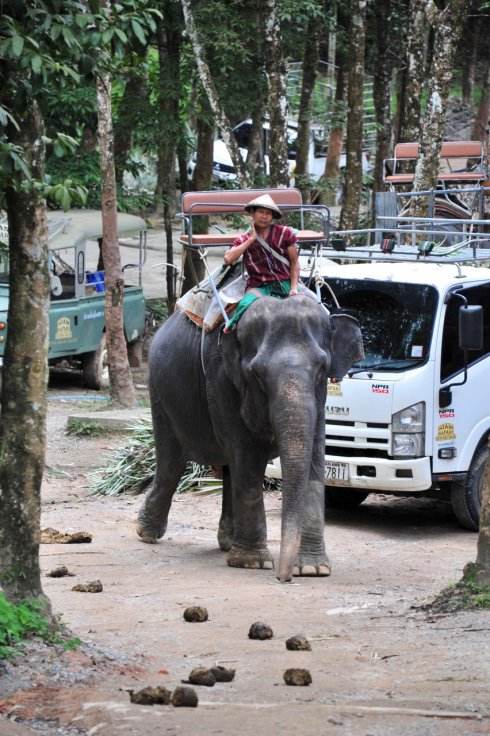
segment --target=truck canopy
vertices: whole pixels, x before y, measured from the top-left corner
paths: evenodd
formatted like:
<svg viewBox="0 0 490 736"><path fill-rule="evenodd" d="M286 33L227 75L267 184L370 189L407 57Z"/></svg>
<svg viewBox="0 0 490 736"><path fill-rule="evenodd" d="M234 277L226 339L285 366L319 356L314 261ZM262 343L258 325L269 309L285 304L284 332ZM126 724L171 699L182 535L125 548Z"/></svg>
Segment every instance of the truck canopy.
<svg viewBox="0 0 490 736"><path fill-rule="evenodd" d="M48 212L49 249L61 249L75 246L87 240L97 240L102 238L102 212L95 210L71 210L67 212L59 211ZM118 212L117 219L118 236L135 235L147 229L145 221L141 217Z"/></svg>

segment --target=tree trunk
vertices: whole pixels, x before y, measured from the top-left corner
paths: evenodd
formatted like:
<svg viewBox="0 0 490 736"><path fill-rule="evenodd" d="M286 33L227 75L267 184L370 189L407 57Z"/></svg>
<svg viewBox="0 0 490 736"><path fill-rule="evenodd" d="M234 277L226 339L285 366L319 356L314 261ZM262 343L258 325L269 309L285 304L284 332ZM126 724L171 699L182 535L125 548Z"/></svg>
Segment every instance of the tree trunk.
<svg viewBox="0 0 490 736"><path fill-rule="evenodd" d="M478 52L482 28L482 18L473 18L472 14L478 12L478 6L473 1L471 4L471 14L469 14L464 30L463 37L468 43L469 48L465 48L462 56L461 75L461 90L463 102L471 106L478 58Z"/></svg>
<svg viewBox="0 0 490 736"><path fill-rule="evenodd" d="M157 21L157 40L159 59L159 131L158 160L158 180L156 190L157 208L163 212L164 224L166 236L166 279L168 312L173 312L176 299L173 247L172 222L176 207L175 164L178 140L180 133L179 108L180 94L180 51L182 35L180 16L176 15L174 3L166 2L163 7L163 18ZM161 206L157 206L160 199Z"/></svg>
<svg viewBox="0 0 490 736"><path fill-rule="evenodd" d="M421 100L426 74L427 27L426 8L427 0L410 0L408 23L409 32L407 42L406 65L404 72L404 83L403 106L400 119L399 141L418 141L420 137L421 115Z"/></svg>
<svg viewBox="0 0 490 736"><path fill-rule="evenodd" d="M307 26L306 33L307 39L305 43L300 104L298 116L298 128L296 146L295 184L302 192L303 202L307 203L311 201L311 186L309 174L309 166L310 130L312 110L312 99L317 73L319 42L319 22L318 18L311 18Z"/></svg>
<svg viewBox="0 0 490 736"><path fill-rule="evenodd" d="M477 547L477 556L475 565L469 565L470 571L476 573L477 582L481 585L490 585L490 461L486 469L482 492L479 533Z"/></svg>
<svg viewBox="0 0 490 736"><path fill-rule="evenodd" d="M124 172L129 159L132 145L133 131L141 115L141 107L145 102L148 92L147 77L145 67L142 63L140 66L132 68L129 73L119 111L118 119L114 127L114 152L116 171L116 184L122 187Z"/></svg>
<svg viewBox="0 0 490 736"><path fill-rule="evenodd" d="M214 128L211 122L212 116L207 101L203 97L202 102L202 109L197 121L197 144L196 165L193 173L192 188L195 191L207 190L211 189L214 135ZM182 294L186 293L204 278L205 272L204 264L198 253L194 250L186 249L183 253L183 275ZM203 216L193 218L193 233L206 233L208 228L208 218Z"/></svg>
<svg viewBox="0 0 490 736"><path fill-rule="evenodd" d="M436 30L432 66L430 77L429 99L423 122L419 156L417 161L413 186L414 191L430 189L436 186L439 169L439 155L444 133L447 102L452 75L456 46L461 34L461 30L467 9L467 0L450 0L442 11L438 11L437 7L430 2L428 16L432 25ZM423 198L413 197L411 205L411 214L421 216L427 213L427 201Z"/></svg>
<svg viewBox="0 0 490 736"><path fill-rule="evenodd" d="M229 152L241 186L246 188L249 182L245 164L236 141L231 131L231 126L220 99L206 59L206 53L195 25L191 4L191 0L181 0L186 26L186 30L192 45L201 83L206 93L217 124L224 142Z"/></svg>
<svg viewBox="0 0 490 736"><path fill-rule="evenodd" d="M263 142L263 122L264 112L262 99L258 99L252 112L252 125L250 135L246 162L249 178L252 185L254 185L258 176L264 176L265 172Z"/></svg>
<svg viewBox="0 0 490 736"><path fill-rule="evenodd" d="M332 113L324 176L324 185L321 190L320 199L321 203L327 205L336 205L337 199L337 191L339 187L340 173L340 162L342 150L344 134L345 114L345 96L346 88L344 76L344 60L339 47L337 58L336 80L335 87L335 98Z"/></svg>
<svg viewBox="0 0 490 736"><path fill-rule="evenodd" d="M97 78L98 130L99 148L101 167L101 201L103 238L102 253L105 271L105 319L111 389L111 399L122 406L131 407L136 406L136 397L129 364L123 325L124 282L117 233L116 185L115 178L111 97L111 77L106 73Z"/></svg>
<svg viewBox="0 0 490 736"><path fill-rule="evenodd" d="M265 33L265 56L269 90L268 102L270 127L269 164L270 186L275 187L281 186L288 187L289 181L287 131L287 118L288 114L286 89L287 71L283 53L280 31L278 0L263 0L262 10Z"/></svg>
<svg viewBox="0 0 490 736"><path fill-rule="evenodd" d="M373 94L376 119L376 151L374 167L373 196L373 204L375 200L374 194L384 190L383 173L383 161L388 157L391 137L390 100L391 65L389 55L389 31L391 26L392 0L381 0L375 4L377 52L376 65L373 87Z"/></svg>
<svg viewBox="0 0 490 736"><path fill-rule="evenodd" d="M358 222L360 201L362 190L362 148L363 126L363 89L364 73L366 0L351 0L351 19L348 70L348 109L346 151L347 155L345 178L345 195L340 218L341 229L356 229Z"/></svg>
<svg viewBox="0 0 490 736"><path fill-rule="evenodd" d="M488 146L488 139L490 115L490 58L486 61L485 66L482 89L482 93L473 126L472 135L472 140L479 140Z"/></svg>
<svg viewBox="0 0 490 736"><path fill-rule="evenodd" d="M31 598L40 598L47 613L51 610L42 590L39 563L40 519L40 492L45 459L46 437L46 406L49 294L48 263L48 235L45 203L36 187L8 189L6 199L9 231L10 293L8 316L8 332L3 369L2 420L0 426L0 493L2 504L0 518L0 581L4 594L13 601ZM22 147L34 181L41 182L44 176L44 126L38 103L31 99L22 112L15 115L21 131L10 125L8 129L9 140Z"/></svg>

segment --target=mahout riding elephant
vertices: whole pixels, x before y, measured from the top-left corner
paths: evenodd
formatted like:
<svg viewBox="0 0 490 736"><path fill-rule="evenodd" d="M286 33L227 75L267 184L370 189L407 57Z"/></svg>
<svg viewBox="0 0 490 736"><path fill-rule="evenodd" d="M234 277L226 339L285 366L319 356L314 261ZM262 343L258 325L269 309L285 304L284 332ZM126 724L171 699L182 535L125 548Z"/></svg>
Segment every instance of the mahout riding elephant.
<svg viewBox="0 0 490 736"><path fill-rule="evenodd" d="M331 574L324 544L324 485L325 407L327 378L341 380L353 362L363 357L362 338L357 320L344 314L330 316L309 291L281 300L270 297L259 298L243 316L234 332L225 335L220 329L206 335L181 312L174 313L156 333L151 347L149 361L149 382L156 451L156 475L138 516L138 534L143 541L153 543L164 535L173 495L187 461L223 467L223 501L218 533L219 547L228 552L227 565L246 568L273 568L273 561L267 546L265 513L262 488L265 468L270 459L280 456L282 469L282 527L278 577L281 582L289 581L293 575L324 576Z"/></svg>

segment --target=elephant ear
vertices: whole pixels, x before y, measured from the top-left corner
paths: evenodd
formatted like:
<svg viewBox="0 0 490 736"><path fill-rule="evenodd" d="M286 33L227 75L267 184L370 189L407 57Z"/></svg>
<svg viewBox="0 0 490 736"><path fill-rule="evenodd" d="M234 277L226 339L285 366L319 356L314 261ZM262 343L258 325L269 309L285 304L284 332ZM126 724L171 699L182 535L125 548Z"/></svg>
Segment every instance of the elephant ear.
<svg viewBox="0 0 490 736"><path fill-rule="evenodd" d="M245 424L252 433L264 440L271 441L273 434L268 412L268 399L254 378L251 369L252 358L246 364L236 332L222 335L221 343L224 371L240 394L240 414Z"/></svg>
<svg viewBox="0 0 490 736"><path fill-rule="evenodd" d="M356 318L346 313L339 312L331 315L330 317L332 328L331 350L332 358L329 373L329 377L338 381L342 380L353 363L364 358L364 354L362 336L359 324Z"/></svg>

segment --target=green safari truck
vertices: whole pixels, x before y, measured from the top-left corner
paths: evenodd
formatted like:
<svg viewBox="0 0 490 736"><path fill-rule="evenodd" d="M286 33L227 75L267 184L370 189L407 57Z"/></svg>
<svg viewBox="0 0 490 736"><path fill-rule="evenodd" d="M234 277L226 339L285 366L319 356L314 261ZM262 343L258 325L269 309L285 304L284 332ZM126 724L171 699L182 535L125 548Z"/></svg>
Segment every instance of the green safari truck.
<svg viewBox="0 0 490 736"><path fill-rule="evenodd" d="M94 389L106 388L109 384L104 313L105 290L104 275L101 265L100 245L102 237L102 217L100 211L74 210L67 212L48 212L50 289L51 293L49 316L49 364L70 366L81 369L85 386ZM146 257L146 224L142 218L126 214L118 214L118 236L121 244L133 248L136 255L132 262L122 263L125 281L124 302L124 328L130 362L134 364L140 349L145 326L145 304L142 286L142 270ZM9 294L8 257L0 254L0 371L2 364L8 327L7 316Z"/></svg>

